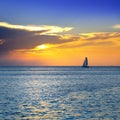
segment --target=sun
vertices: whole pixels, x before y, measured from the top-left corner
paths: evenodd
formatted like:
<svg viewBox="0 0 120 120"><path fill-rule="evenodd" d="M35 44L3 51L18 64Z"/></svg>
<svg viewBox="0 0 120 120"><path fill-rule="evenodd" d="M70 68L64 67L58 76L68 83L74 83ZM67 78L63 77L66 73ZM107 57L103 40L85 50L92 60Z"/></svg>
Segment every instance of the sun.
<svg viewBox="0 0 120 120"><path fill-rule="evenodd" d="M48 49L56 47L55 46L51 44L40 44L42 45L38 45L33 49L37 51L38 50L44 50Z"/></svg>
<svg viewBox="0 0 120 120"><path fill-rule="evenodd" d="M44 44L40 45L39 44L36 48L37 50L44 49L48 48L48 46Z"/></svg>

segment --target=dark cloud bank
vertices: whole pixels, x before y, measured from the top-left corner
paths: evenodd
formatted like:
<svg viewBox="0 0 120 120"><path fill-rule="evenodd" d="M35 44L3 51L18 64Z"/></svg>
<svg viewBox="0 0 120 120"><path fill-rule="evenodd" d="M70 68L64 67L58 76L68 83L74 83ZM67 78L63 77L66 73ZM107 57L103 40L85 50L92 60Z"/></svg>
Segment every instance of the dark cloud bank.
<svg viewBox="0 0 120 120"><path fill-rule="evenodd" d="M0 40L2 40L1 44L0 45L0 54L4 54L9 52L13 50L22 49L31 49L38 45L43 44L49 43L50 44L59 44L67 42L69 42L73 41L72 39L66 40L62 40L60 36L43 35L40 33L44 33L45 31L46 30L36 31L30 31L17 29L13 29L4 27L0 27ZM38 33L40 34L36 34L37 33Z"/></svg>

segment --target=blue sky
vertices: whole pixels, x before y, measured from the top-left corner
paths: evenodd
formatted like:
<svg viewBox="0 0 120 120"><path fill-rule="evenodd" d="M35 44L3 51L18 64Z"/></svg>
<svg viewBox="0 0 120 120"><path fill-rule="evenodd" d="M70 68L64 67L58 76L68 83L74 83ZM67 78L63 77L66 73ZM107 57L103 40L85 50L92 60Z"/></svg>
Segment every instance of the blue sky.
<svg viewBox="0 0 120 120"><path fill-rule="evenodd" d="M81 32L104 31L106 32L113 31L113 29L109 28L116 24L119 24L120 18L120 14L119 16L120 10L120 1L118 0L1 0L0 3L0 21L9 22L7 23L16 24L20 24L25 25L29 24L42 25L40 24L47 25L55 25L64 27L65 26L69 26L77 28L72 32L77 33ZM120 31L116 29L115 31Z"/></svg>

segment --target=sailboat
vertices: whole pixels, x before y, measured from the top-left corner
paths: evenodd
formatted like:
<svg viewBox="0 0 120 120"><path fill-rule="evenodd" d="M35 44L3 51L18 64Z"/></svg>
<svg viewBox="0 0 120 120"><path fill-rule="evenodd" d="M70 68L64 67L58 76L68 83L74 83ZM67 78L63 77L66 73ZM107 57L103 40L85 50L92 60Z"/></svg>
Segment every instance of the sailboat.
<svg viewBox="0 0 120 120"><path fill-rule="evenodd" d="M87 69L88 65L88 58L86 56L85 59L83 63L82 67L86 67Z"/></svg>

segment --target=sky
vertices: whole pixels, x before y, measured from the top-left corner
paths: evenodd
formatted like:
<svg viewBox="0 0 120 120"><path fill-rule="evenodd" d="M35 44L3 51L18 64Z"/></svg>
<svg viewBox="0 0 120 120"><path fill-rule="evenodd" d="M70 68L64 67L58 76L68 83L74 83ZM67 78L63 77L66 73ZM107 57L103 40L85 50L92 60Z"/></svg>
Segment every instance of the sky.
<svg viewBox="0 0 120 120"><path fill-rule="evenodd" d="M14 66L12 65L19 66L81 66L83 63L85 57L88 57L90 67L91 66L120 66L120 13L120 0L0 0L0 66Z"/></svg>

